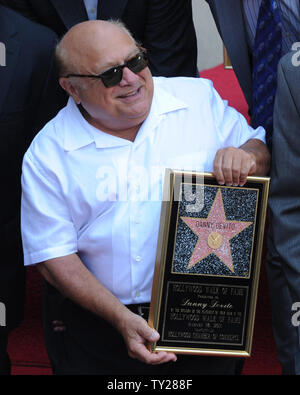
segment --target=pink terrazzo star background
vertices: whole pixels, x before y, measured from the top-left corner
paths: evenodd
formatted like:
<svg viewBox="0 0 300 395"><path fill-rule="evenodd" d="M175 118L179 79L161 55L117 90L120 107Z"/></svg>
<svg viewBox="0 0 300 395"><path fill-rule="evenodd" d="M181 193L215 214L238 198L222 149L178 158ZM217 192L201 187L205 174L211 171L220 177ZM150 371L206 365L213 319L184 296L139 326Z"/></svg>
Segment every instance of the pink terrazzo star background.
<svg viewBox="0 0 300 395"><path fill-rule="evenodd" d="M233 264L230 246L230 240L236 235L252 224L254 222L237 221L227 220L225 214L223 201L221 191L219 188L207 219L206 218L202 218L180 217L190 229L199 237L188 265L187 269L191 268L209 255L213 253L228 267L231 272L234 272ZM211 246L215 240L216 248L212 248ZM211 241L209 246L209 237Z"/></svg>

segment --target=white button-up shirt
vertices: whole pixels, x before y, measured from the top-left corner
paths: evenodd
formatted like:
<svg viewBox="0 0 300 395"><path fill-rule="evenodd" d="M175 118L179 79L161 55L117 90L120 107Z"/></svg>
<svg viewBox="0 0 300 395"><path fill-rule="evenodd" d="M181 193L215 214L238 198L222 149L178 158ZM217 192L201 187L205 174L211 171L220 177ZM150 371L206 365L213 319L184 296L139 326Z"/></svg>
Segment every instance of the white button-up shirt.
<svg viewBox="0 0 300 395"><path fill-rule="evenodd" d="M224 102L215 91L210 81L197 78L154 78L154 97L149 115L141 127L134 142L107 134L93 127L83 117L71 97L67 105L35 138L24 157L22 180L22 231L25 265L33 264L57 257L78 253L84 264L99 280L106 287L125 304L146 302L150 301L161 205L164 168L205 171L213 171L213 161L216 151L223 146L240 146L250 138L264 139L264 128L253 130L242 116Z"/></svg>

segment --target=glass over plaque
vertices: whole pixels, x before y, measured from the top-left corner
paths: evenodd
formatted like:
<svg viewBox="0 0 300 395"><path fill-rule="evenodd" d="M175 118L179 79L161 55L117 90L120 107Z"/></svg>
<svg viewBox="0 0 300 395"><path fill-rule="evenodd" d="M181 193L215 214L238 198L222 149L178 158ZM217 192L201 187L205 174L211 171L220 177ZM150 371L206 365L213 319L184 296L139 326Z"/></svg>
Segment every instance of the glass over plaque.
<svg viewBox="0 0 300 395"><path fill-rule="evenodd" d="M149 318L149 325L160 333L160 340L148 346L153 351L170 351L180 354L197 354L239 356L250 356L251 351L262 248L263 244L269 182L268 177L247 177L247 183L242 187L220 186L210 173L193 173L169 170L166 174L156 261Z"/></svg>

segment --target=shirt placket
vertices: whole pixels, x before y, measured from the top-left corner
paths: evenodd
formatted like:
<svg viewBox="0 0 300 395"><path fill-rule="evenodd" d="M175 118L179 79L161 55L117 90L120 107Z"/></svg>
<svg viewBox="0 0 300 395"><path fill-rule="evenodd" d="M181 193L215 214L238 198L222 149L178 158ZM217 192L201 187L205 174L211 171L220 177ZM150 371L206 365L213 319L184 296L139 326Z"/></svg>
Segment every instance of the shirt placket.
<svg viewBox="0 0 300 395"><path fill-rule="evenodd" d="M131 149L128 166L128 198L129 200L128 205L129 209L130 249L131 273L132 291L132 298L137 303L141 301L143 297L141 286L141 267L143 264L144 257L140 247L140 235L142 231L141 226L141 205L138 200L139 194L138 188L141 188L136 177L136 164L137 148L133 143Z"/></svg>

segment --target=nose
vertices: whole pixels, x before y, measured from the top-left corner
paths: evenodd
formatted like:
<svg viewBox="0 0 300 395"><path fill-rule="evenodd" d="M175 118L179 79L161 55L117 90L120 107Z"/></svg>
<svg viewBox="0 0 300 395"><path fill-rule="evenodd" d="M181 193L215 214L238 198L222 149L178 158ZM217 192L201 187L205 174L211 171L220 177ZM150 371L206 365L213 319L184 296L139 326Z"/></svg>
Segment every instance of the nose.
<svg viewBox="0 0 300 395"><path fill-rule="evenodd" d="M122 86L130 85L136 82L139 78L139 76L133 72L127 67L124 67L123 70L122 80L120 81L119 85Z"/></svg>

